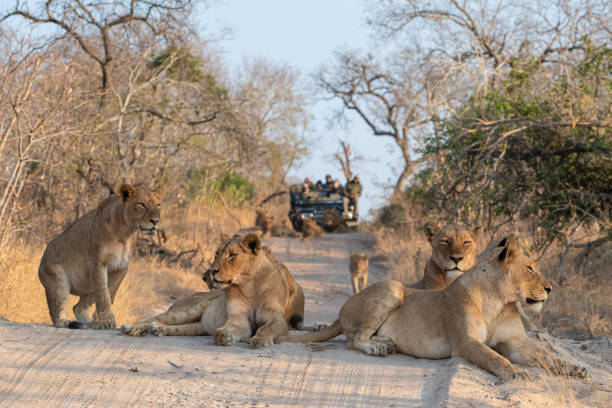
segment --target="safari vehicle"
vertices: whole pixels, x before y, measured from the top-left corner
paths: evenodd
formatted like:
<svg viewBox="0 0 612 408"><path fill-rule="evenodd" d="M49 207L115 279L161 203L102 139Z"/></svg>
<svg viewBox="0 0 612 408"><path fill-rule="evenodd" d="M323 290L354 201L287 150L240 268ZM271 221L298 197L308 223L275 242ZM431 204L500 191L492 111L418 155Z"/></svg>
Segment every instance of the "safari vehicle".
<svg viewBox="0 0 612 408"><path fill-rule="evenodd" d="M296 231L301 231L303 222L309 219L313 219L317 224L322 225L322 221L323 215L326 210L332 209L345 218L347 227L356 227L358 221L354 215L354 207L349 205L349 212L345 215L343 209L342 196L339 194L331 194L327 191L314 189L307 193L302 193L302 184L290 186L290 194L291 208L289 214L290 221Z"/></svg>

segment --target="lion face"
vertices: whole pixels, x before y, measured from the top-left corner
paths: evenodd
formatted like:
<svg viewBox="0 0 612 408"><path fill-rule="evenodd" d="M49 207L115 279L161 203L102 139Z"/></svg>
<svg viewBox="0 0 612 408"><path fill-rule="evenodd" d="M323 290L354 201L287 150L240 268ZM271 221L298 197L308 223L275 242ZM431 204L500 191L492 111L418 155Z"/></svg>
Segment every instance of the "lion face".
<svg viewBox="0 0 612 408"><path fill-rule="evenodd" d="M344 221L343 217L334 210L330 209L331 210L327 210L323 213L322 220L322 224L331 229L334 229L340 226Z"/></svg>
<svg viewBox="0 0 612 408"><path fill-rule="evenodd" d="M118 194L124 209L123 213L126 223L146 234L153 234L159 229L161 217L160 215L161 199L163 192L161 187L153 191L141 188L136 188L128 184L123 184L119 187Z"/></svg>
<svg viewBox="0 0 612 408"><path fill-rule="evenodd" d="M502 240L497 247L501 249L496 256L496 260L507 277L506 281L510 283L508 291L514 291L520 301L525 305L527 310L539 312L552 289L550 282L543 277L533 259L523 251L516 237L510 236Z"/></svg>
<svg viewBox="0 0 612 408"><path fill-rule="evenodd" d="M446 279L452 281L475 265L477 261L478 249L478 238L480 231L480 227L470 231L463 226L451 224L443 228L431 222L426 222L424 226L427 238L432 247L432 261L444 272Z"/></svg>
<svg viewBox="0 0 612 408"><path fill-rule="evenodd" d="M219 290L227 287L230 285L239 285L250 280L254 262L261 249L261 242L259 237L255 234L249 234L245 236L235 235L221 243L217 250L213 261L208 270L204 273L203 278L211 290Z"/></svg>

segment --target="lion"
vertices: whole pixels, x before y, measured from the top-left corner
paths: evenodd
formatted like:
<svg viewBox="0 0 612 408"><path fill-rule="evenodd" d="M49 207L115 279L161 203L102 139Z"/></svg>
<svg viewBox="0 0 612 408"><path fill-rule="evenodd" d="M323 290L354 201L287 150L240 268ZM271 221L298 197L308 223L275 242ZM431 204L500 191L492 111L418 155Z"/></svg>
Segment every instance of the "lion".
<svg viewBox="0 0 612 408"><path fill-rule="evenodd" d="M324 235L323 231L319 225L313 219L303 220L302 229L302 233L304 241L313 237L316 238L320 237Z"/></svg>
<svg viewBox="0 0 612 408"><path fill-rule="evenodd" d="M348 299L340 311L338 320L320 332L279 337L276 341L324 341L345 332L349 347L369 354L382 356L397 351L419 358L437 359L460 356L504 380L530 377L528 371L516 367L513 363L529 366L554 367L553 372L584 378L587 374L586 368L554 356L527 335L516 311L515 302L520 302L539 312L551 291L551 285L541 274L533 260L523 252L515 236L502 239L499 245L481 255L478 265L469 273L461 275L443 291L423 290L406 288L399 282L391 280L379 282Z"/></svg>
<svg viewBox="0 0 612 408"><path fill-rule="evenodd" d="M323 212L322 219L322 224L325 232L335 232L342 233L349 232L350 228L346 224L345 219L335 209L329 209Z"/></svg>
<svg viewBox="0 0 612 408"><path fill-rule="evenodd" d="M144 188L136 188L128 184L122 184L119 188L117 194L104 199L97 208L85 214L51 241L47 246L40 263L38 274L45 291L50 316L54 326L60 328L79 328L86 326L101 329L112 329L116 327L116 320L111 306L120 285L126 274L138 231L148 234L153 234L158 230L160 223L160 201L162 193L161 187L151 192ZM73 309L77 321L69 321L67 316L68 302L70 294L81 297ZM89 308L95 303L95 323L89 315Z"/></svg>
<svg viewBox="0 0 612 408"><path fill-rule="evenodd" d="M357 294L367 286L368 272L368 258L366 254L362 253L355 253L350 256L350 260L349 269L350 270L354 293Z"/></svg>
<svg viewBox="0 0 612 408"><path fill-rule="evenodd" d="M287 226L287 219L275 221L275 217L270 214L266 211L261 209L256 211L256 217L255 226L259 228L262 232L262 237L266 238L270 236L279 237L299 237L300 235Z"/></svg>
<svg viewBox="0 0 612 408"><path fill-rule="evenodd" d="M156 335L181 336L212 335L216 344L223 346L235 345L238 341L248 342L256 348L267 347L273 344L276 337L287 334L289 327L303 330L304 296L302 288L294 279L285 266L273 257L268 247L262 247L259 236L255 234L236 235L222 242L218 248L213 262L202 277L212 292L201 292L179 300L164 313L152 318L138 323L125 325L120 329L124 333L135 336L149 332Z"/></svg>
<svg viewBox="0 0 612 408"><path fill-rule="evenodd" d="M256 212L255 226L259 227L262 232L262 236L265 238L271 236L271 228L274 221L274 217L266 211L259 208Z"/></svg>
<svg viewBox="0 0 612 408"><path fill-rule="evenodd" d="M442 227L431 221L426 221L424 227L427 239L432 248L432 254L425 267L424 276L422 280L411 286L413 288L439 290L443 290L458 277L475 265L479 254L478 243L481 227L471 230L459 225L452 224Z"/></svg>

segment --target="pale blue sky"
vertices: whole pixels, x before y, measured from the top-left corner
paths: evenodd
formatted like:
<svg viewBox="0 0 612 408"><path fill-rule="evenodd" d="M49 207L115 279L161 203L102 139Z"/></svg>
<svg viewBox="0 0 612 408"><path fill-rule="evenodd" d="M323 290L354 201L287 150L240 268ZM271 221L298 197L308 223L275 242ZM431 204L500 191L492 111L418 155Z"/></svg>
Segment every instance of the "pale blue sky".
<svg viewBox="0 0 612 408"><path fill-rule="evenodd" d="M223 27L231 28L231 38L216 44L222 50L225 64L231 69L238 69L245 57L263 57L274 62L291 64L302 72L305 84L310 81L310 77L321 65L332 62L334 51L342 47L365 49L372 45L368 38L369 30L364 21L363 2L359 0L312 0L308 1L276 0L255 1L241 0L223 0L199 15L196 21L208 33L218 32ZM381 207L387 192L380 185L393 183L396 178L392 167L400 165L399 156L390 139L374 137L356 116L348 116L351 121L347 126L342 125L329 128L328 121L339 106L338 102L319 101L309 108L315 118L311 134L319 141L312 144L311 154L301 167L290 174L295 177L310 176L313 180L322 179L327 172L344 182L341 171L331 156L338 148L338 138L348 140L356 153L365 158L355 166L364 187L364 193L360 202L360 214L365 217L370 209Z"/></svg>

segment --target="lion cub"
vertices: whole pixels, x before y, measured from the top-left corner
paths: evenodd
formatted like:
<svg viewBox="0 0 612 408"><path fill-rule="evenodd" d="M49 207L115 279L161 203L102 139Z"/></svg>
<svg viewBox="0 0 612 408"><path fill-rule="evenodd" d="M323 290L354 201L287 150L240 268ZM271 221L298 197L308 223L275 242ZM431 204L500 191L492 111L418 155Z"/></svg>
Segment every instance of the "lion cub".
<svg viewBox="0 0 612 408"><path fill-rule="evenodd" d="M126 273L133 250L137 231L152 234L158 229L160 221L160 201L162 189L152 191L142 188L137 189L129 184L122 184L119 188L117 194L107 198L95 209L85 214L51 241L43 254L39 268L39 278L45 290L50 316L55 328L80 328L83 324L100 329L111 329L116 327L115 317L111 306L117 291ZM67 315L69 294L80 296L80 300L72 309L78 322L69 322ZM94 324L89 314L89 309L95 302L96 308Z"/></svg>
<svg viewBox="0 0 612 408"><path fill-rule="evenodd" d="M367 255L363 253L355 253L350 256L350 260L349 269L350 270L354 293L357 294L367 286L368 272L368 263L369 263Z"/></svg>

